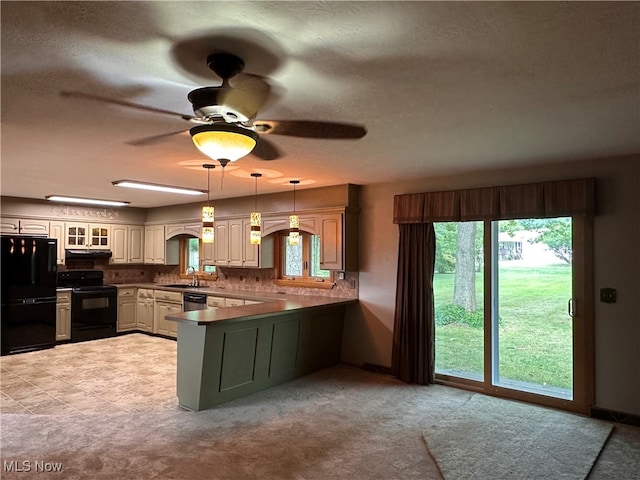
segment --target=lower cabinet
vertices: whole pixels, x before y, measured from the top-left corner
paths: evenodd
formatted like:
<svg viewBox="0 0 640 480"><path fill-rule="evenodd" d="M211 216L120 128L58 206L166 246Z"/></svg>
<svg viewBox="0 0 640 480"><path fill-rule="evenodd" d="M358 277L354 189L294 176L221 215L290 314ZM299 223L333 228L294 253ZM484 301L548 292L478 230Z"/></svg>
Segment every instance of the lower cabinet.
<svg viewBox="0 0 640 480"><path fill-rule="evenodd" d="M135 330L137 327L136 317L137 305L136 287L124 288L118 289L118 306L117 327L117 331L120 332Z"/></svg>
<svg viewBox="0 0 640 480"><path fill-rule="evenodd" d="M178 322L177 391L179 403L184 408L197 411L265 389L340 362L345 306L339 305L287 312L272 316L238 321L223 321L200 325L190 322Z"/></svg>
<svg viewBox="0 0 640 480"><path fill-rule="evenodd" d="M56 304L57 308L56 313L56 341L61 341L70 340L71 336L70 334L71 318L71 290L57 293L57 300Z"/></svg>
<svg viewBox="0 0 640 480"><path fill-rule="evenodd" d="M182 312L182 293L169 291L155 290L154 325L153 333L173 337L177 337L177 323L165 319L166 315Z"/></svg>
<svg viewBox="0 0 640 480"><path fill-rule="evenodd" d="M154 307L154 291L151 289L147 289L139 288L137 296L136 313L136 325L137 329L149 333L153 331Z"/></svg>
<svg viewBox="0 0 640 480"><path fill-rule="evenodd" d="M208 308L219 307L225 307L225 298L223 297L214 296L208 295L207 298L207 306Z"/></svg>

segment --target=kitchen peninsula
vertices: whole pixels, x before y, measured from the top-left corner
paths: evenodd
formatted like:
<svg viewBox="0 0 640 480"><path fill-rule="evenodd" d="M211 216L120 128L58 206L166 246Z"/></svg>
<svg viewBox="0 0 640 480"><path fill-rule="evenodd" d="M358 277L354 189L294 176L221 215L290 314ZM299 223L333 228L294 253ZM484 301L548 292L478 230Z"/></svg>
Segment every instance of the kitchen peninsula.
<svg viewBox="0 0 640 480"><path fill-rule="evenodd" d="M340 362L345 307L358 299L299 295L277 295L263 299L261 303L228 308L211 308L167 315L165 319L178 322L177 383L177 394L180 406L190 410L198 411L260 391Z"/></svg>

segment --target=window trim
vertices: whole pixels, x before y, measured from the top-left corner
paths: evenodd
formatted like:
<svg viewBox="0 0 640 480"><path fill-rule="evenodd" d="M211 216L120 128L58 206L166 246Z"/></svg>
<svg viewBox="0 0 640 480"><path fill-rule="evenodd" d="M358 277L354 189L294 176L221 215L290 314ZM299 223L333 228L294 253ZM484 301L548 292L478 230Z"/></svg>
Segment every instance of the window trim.
<svg viewBox="0 0 640 480"><path fill-rule="evenodd" d="M284 243L288 237L288 232L284 231L276 234L275 243L274 260L275 278L274 283L279 286L331 289L335 286L334 273L331 269L329 278L313 277L309 275L310 270L309 266L311 249L310 245L313 234L302 230L300 234L303 244L303 276L297 277L284 276ZM305 263L308 268L304 268Z"/></svg>
<svg viewBox="0 0 640 480"><path fill-rule="evenodd" d="M179 239L179 253L178 276L182 279L189 280L193 278L193 274L186 274L187 267L188 247L189 240L196 238L198 239L199 256L199 262L198 269L195 273L198 280L209 280L213 281L217 279L217 266L216 268L216 272L205 272L201 270L202 266L201 254L203 246L201 237L185 236L180 238Z"/></svg>

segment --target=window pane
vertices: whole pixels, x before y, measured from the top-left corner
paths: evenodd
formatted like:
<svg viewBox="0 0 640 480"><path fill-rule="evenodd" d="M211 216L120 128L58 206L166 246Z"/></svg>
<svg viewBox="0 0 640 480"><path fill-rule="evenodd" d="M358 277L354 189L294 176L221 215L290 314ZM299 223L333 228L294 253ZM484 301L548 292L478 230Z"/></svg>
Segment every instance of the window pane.
<svg viewBox="0 0 640 480"><path fill-rule="evenodd" d="M196 271L200 270L199 269L199 238L189 238L187 245L187 268L192 268Z"/></svg>
<svg viewBox="0 0 640 480"><path fill-rule="evenodd" d="M299 242L298 245L289 245L288 237L283 238L285 257L285 276L295 276L299 277L303 275L302 260L303 256L302 247L303 242Z"/></svg>
<svg viewBox="0 0 640 480"><path fill-rule="evenodd" d="M436 259L434 279L434 297L436 332L436 343L435 368L437 373L481 381L484 377L484 333L483 238L483 222L462 222L458 223L436 223Z"/></svg>
<svg viewBox="0 0 640 480"><path fill-rule="evenodd" d="M573 375L573 333L572 320L567 311L567 300L572 297L572 237L571 218L550 218L493 222L494 240L497 244L498 255L492 266L494 282L494 291L497 296L493 313L494 330L498 333L493 340L493 383L500 386L559 398L572 399Z"/></svg>
<svg viewBox="0 0 640 480"><path fill-rule="evenodd" d="M322 270L320 267L320 237L317 235L313 235L311 238L310 266L310 276L315 277L326 278L330 277L330 270Z"/></svg>

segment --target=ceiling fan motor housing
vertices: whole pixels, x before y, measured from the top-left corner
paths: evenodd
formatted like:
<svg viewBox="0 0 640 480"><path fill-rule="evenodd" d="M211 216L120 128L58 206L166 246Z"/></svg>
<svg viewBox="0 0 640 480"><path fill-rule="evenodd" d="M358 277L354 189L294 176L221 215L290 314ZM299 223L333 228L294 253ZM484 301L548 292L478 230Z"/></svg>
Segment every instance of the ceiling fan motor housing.
<svg viewBox="0 0 640 480"><path fill-rule="evenodd" d="M218 119L221 118L230 123L249 122L249 116L241 111L240 106L228 105L229 99L234 98L233 91L234 89L230 87L202 87L189 92L188 99L192 105L195 115L206 120Z"/></svg>

